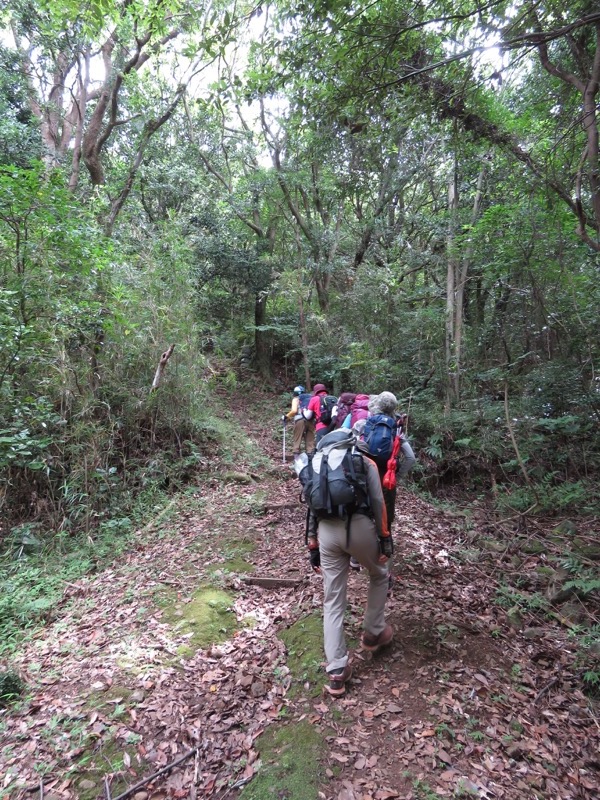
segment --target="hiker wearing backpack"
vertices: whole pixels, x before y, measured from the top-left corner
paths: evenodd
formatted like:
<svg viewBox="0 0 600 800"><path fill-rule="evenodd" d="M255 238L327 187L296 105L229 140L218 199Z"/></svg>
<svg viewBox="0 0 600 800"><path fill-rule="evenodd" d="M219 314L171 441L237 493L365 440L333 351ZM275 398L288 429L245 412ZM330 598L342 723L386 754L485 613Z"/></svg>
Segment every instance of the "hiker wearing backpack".
<svg viewBox="0 0 600 800"><path fill-rule="evenodd" d="M352 405L356 398L356 394L352 392L344 392L339 395L336 414L334 425L334 429L341 428L346 418L350 413Z"/></svg>
<svg viewBox="0 0 600 800"><path fill-rule="evenodd" d="M309 403L313 395L305 390L304 386L299 385L294 388L291 409L283 417L284 422L293 420L294 424L293 433L293 454L294 458L300 454L303 440L306 453L313 453L315 446L315 425L314 421L305 418L304 413L308 408Z"/></svg>
<svg viewBox="0 0 600 800"><path fill-rule="evenodd" d="M362 641L363 649L374 652L391 643L393 635L392 626L386 623L384 614L388 585L388 562L393 552L393 542L389 532L380 478L376 465L357 448L357 436L352 432L341 428L323 437L312 460L307 459L303 468L298 470L308 508L307 527L307 541L312 569L323 575L324 591L324 643L329 681L325 688L334 698L345 694L345 685L352 673L344 632L344 615L347 604L347 586L350 557L356 557L369 573L370 580Z"/></svg>
<svg viewBox="0 0 600 800"><path fill-rule="evenodd" d="M403 423L404 417L397 414L398 400L392 392L384 391L378 395L372 396L368 405L369 416L363 430L361 438L377 465L382 484L390 531L395 515L395 505L397 490L397 481L402 480L415 465L416 457L403 431Z"/></svg>
<svg viewBox="0 0 600 800"><path fill-rule="evenodd" d="M334 409L337 404L337 398L328 394L326 387L323 384L319 383L314 386L314 393L308 405L305 417L310 420L315 419L315 436L317 445L323 436L329 432L332 426Z"/></svg>
<svg viewBox="0 0 600 800"><path fill-rule="evenodd" d="M346 429L352 429L359 420L365 419L369 416L368 405L370 396L366 394L357 394L350 408L350 412L346 417L342 424Z"/></svg>

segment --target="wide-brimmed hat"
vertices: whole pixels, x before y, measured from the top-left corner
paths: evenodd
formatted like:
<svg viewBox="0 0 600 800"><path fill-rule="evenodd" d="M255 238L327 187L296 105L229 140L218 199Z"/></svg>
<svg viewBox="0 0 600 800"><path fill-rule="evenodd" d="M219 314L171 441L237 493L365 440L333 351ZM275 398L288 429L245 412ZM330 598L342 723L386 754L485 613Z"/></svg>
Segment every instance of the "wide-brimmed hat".
<svg viewBox="0 0 600 800"><path fill-rule="evenodd" d="M396 397L392 392L384 391L379 394L371 397L368 405L368 409L371 414L383 414L393 416L399 404Z"/></svg>
<svg viewBox="0 0 600 800"><path fill-rule="evenodd" d="M322 392L327 392L325 385L319 383L315 385L313 390L315 394L318 394Z"/></svg>

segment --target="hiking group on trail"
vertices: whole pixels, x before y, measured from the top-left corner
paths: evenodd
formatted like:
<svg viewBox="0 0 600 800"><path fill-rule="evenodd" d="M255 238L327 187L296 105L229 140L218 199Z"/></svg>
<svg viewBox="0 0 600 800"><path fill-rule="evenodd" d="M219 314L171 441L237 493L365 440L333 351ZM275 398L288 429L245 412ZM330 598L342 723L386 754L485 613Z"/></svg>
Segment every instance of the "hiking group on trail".
<svg viewBox="0 0 600 800"><path fill-rule="evenodd" d="M391 584L390 561L394 551L391 527L395 514L397 484L414 466L416 459L406 436L407 415L397 413L398 402L395 395L387 391L374 395L345 392L337 398L329 394L324 384L315 384L313 395L300 385L295 387L290 411L283 415L285 461L285 426L288 421L294 421L293 440L294 467L302 485L302 496L307 505L306 540L312 569L323 576L324 599L323 608L324 642L328 680L326 689L334 698L343 695L352 672L344 631L344 618L347 602L347 584L350 567L357 570L363 567L369 575L369 586L362 638L363 650L374 652L389 644L394 636L392 626L385 621L385 605Z"/></svg>

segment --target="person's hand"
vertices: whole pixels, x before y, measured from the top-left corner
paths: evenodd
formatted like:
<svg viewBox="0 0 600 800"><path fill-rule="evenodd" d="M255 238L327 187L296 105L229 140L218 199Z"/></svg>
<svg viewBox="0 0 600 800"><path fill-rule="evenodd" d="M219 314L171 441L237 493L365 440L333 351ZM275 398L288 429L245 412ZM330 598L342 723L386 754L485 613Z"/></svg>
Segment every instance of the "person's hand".
<svg viewBox="0 0 600 800"><path fill-rule="evenodd" d="M285 423L287 420L287 415L285 414L283 414L281 418L281 420Z"/></svg>
<svg viewBox="0 0 600 800"><path fill-rule="evenodd" d="M379 563L385 563L388 559L392 557L394 550L393 540L391 534L386 537L379 537L379 544L380 550Z"/></svg>

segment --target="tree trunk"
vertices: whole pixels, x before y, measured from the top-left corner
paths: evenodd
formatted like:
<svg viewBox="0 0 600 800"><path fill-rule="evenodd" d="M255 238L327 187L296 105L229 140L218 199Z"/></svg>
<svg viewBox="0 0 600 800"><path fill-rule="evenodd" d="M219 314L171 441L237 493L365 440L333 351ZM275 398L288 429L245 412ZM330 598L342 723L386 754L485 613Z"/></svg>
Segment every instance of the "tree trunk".
<svg viewBox="0 0 600 800"><path fill-rule="evenodd" d="M310 391L311 385L311 380L308 355L308 335L304 311L304 306L301 286L298 295L301 338L301 344L305 376L305 386L307 391Z"/></svg>
<svg viewBox="0 0 600 800"><path fill-rule="evenodd" d="M472 237L465 254L459 266L455 289L456 290L454 308L454 357L456 401L460 402L461 380L462 346L465 312L464 314L465 290L473 251ZM484 161L479 173L471 218L471 230L473 229L477 220L481 203L483 184L486 166L486 162Z"/></svg>
<svg viewBox="0 0 600 800"><path fill-rule="evenodd" d="M446 409L450 410L459 400L459 384L455 353L456 290L458 265L456 255L454 251L454 244L459 200L458 195L457 168L455 159L454 171L448 186L448 203L449 217L447 241L447 269L446 292L446 321L445 356L447 380L446 385Z"/></svg>
<svg viewBox="0 0 600 800"><path fill-rule="evenodd" d="M268 293L265 291L259 291L255 297L254 315L255 333L255 356L256 364L259 374L268 381L272 378L271 366L271 361L269 349L269 340L264 330L260 329L265 325L266 319L266 310Z"/></svg>

